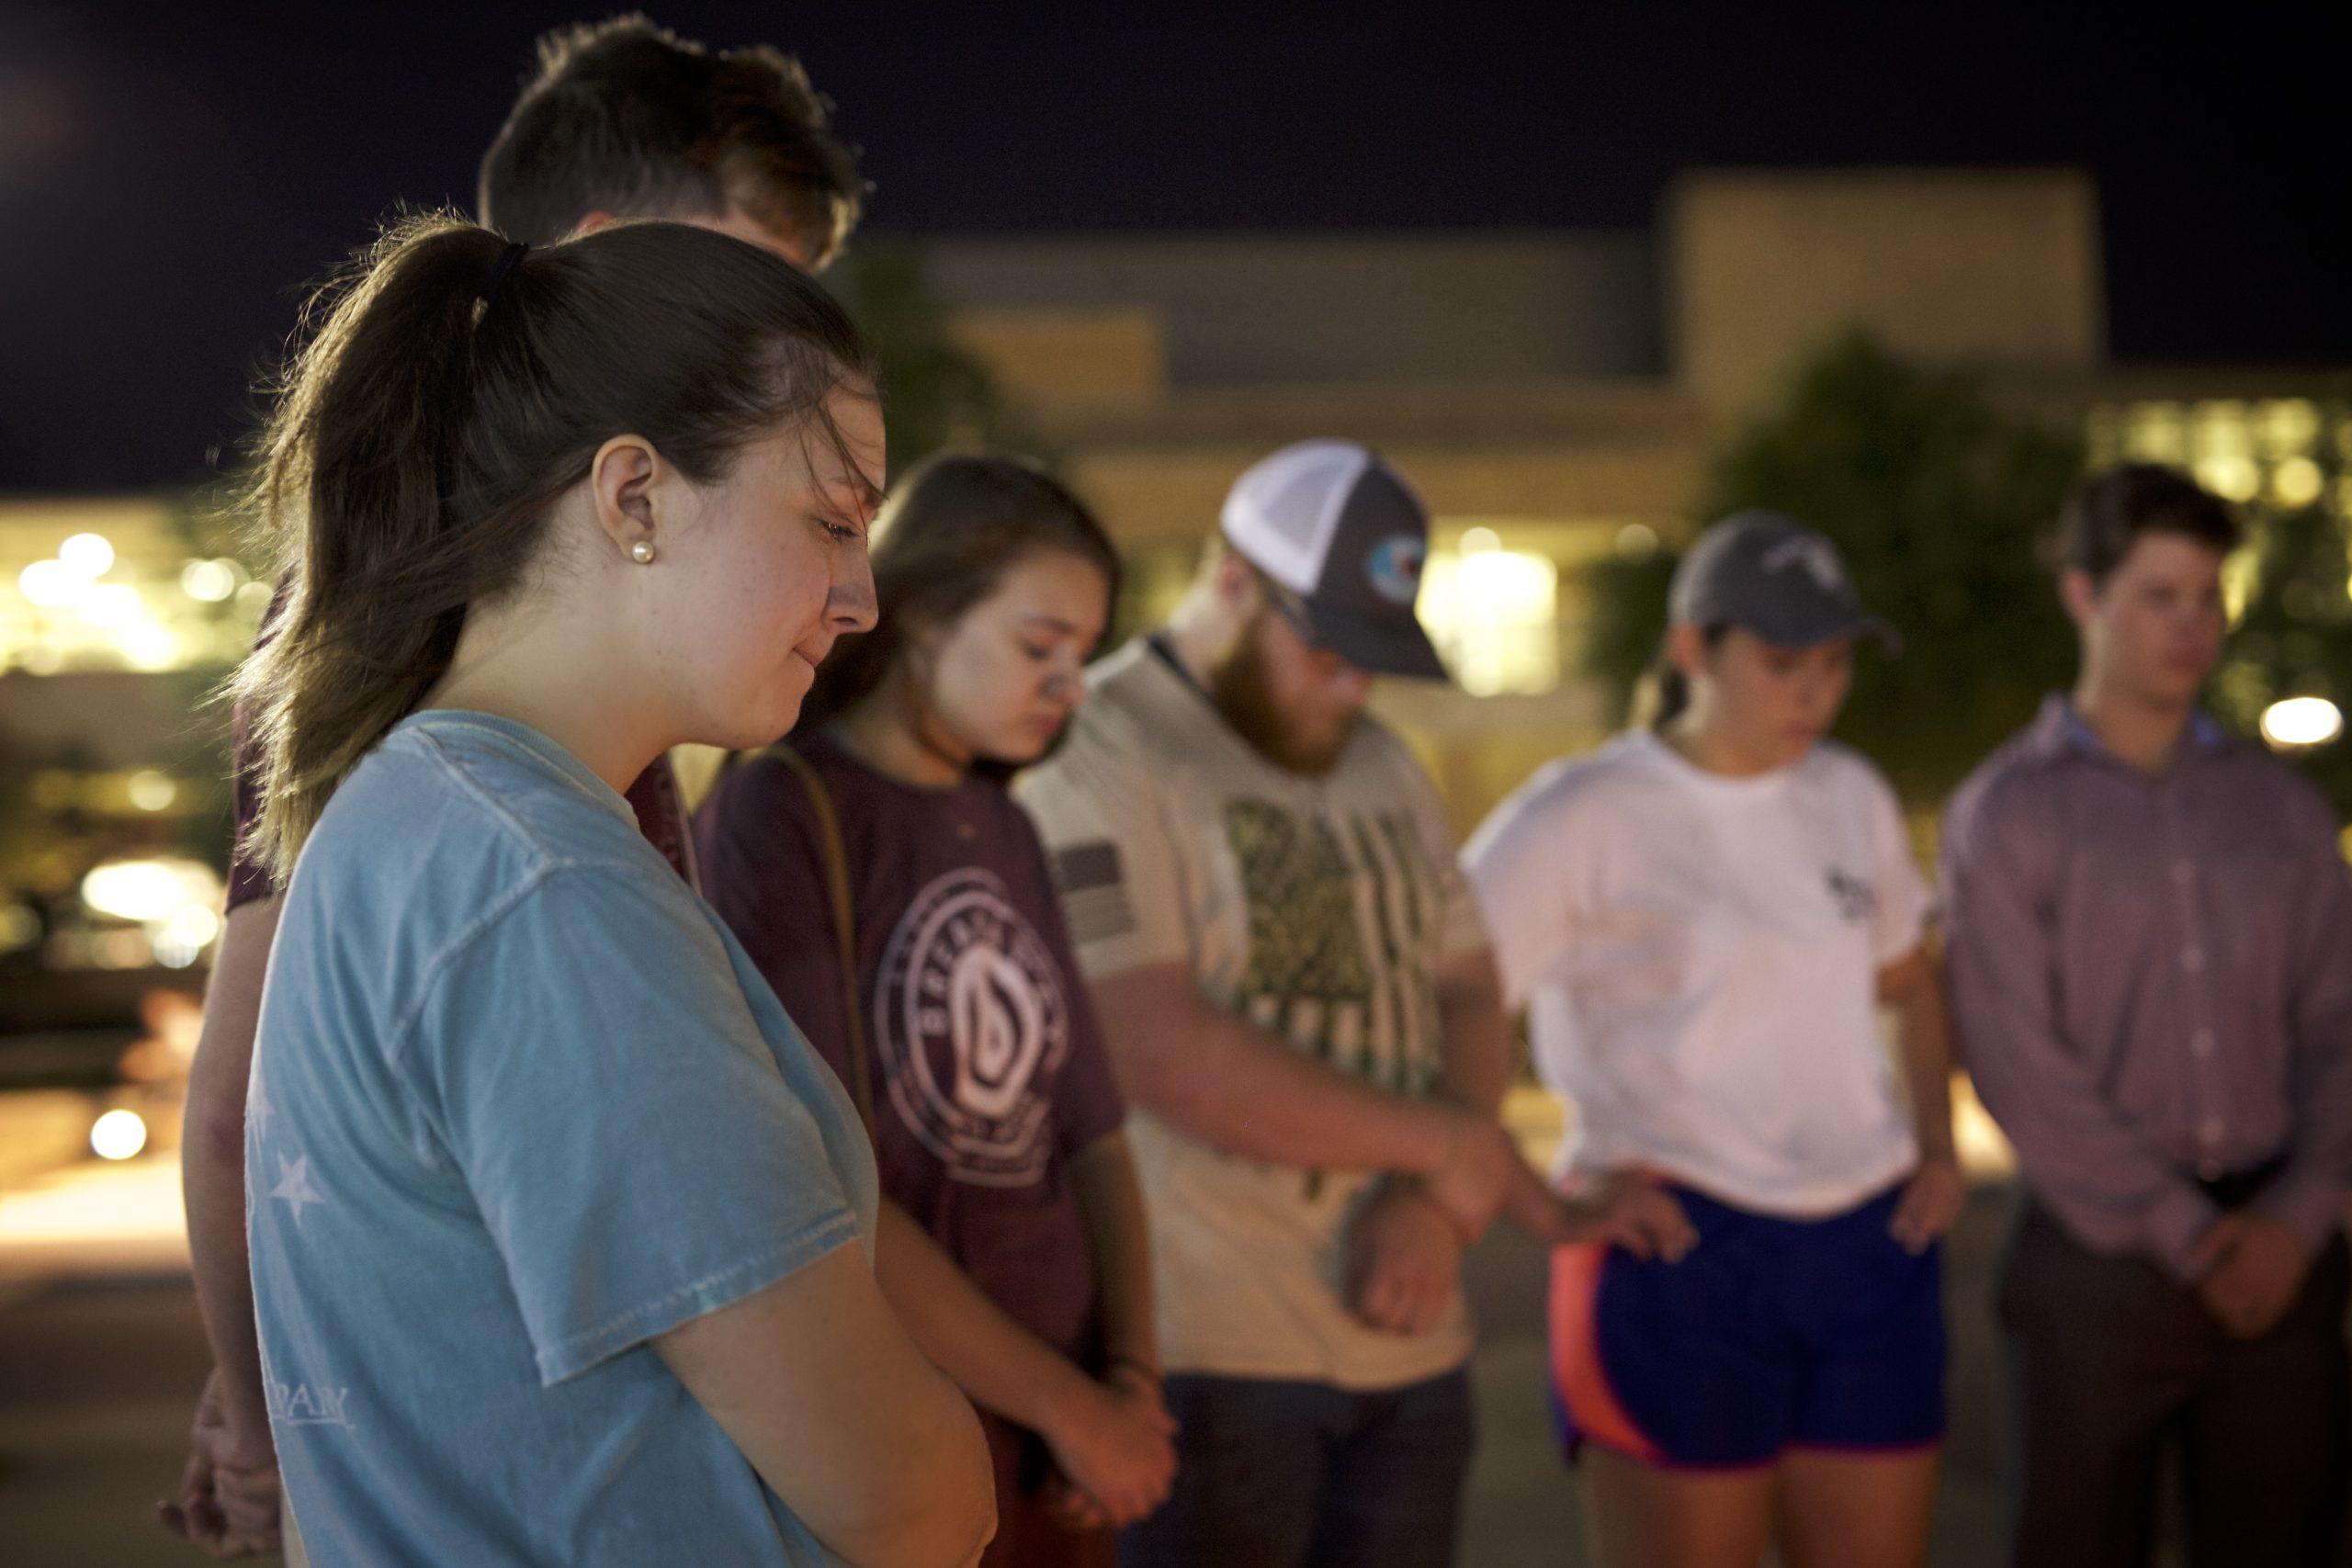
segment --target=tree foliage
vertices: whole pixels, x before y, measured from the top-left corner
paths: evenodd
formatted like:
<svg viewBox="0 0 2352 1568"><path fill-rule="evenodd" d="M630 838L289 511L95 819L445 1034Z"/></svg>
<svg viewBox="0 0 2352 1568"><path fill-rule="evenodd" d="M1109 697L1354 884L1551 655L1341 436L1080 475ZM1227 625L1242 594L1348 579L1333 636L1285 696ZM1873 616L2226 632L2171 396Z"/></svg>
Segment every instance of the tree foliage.
<svg viewBox="0 0 2352 1568"><path fill-rule="evenodd" d="M911 241L863 235L828 279L853 316L880 364L888 445L888 470L892 479L929 454L946 446L993 446L1044 457L1039 440L1023 428L983 363L954 341L948 310L931 285L922 252Z"/></svg>
<svg viewBox="0 0 2352 1568"><path fill-rule="evenodd" d="M2248 508L2248 547L2232 567L2233 586L2244 592L2243 610L2211 693L2216 713L2234 730L2256 734L2265 707L2284 697L2324 696L2352 715L2352 528L2324 499L2297 508ZM2352 815L2352 737L2340 737L2329 744L2294 754L2292 759L2329 792L2340 818ZM2340 457L2330 457L2321 496L2343 496Z"/></svg>

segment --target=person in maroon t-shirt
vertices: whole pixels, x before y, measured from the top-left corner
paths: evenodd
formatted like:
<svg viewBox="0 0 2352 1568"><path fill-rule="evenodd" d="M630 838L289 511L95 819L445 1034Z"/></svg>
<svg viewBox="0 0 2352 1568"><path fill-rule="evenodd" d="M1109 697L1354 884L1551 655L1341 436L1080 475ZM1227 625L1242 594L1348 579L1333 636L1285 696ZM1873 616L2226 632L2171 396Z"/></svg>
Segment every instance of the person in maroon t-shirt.
<svg viewBox="0 0 2352 1568"><path fill-rule="evenodd" d="M983 1562L1033 1568L1110 1562L1113 1529L1148 1514L1167 1495L1176 1462L1160 1393L1140 1194L1124 1141L1120 1100L1039 840L1001 775L1044 754L1083 694L1083 662L1103 634L1118 573L1114 550L1082 505L1043 472L1006 457L945 456L910 473L884 507L871 550L881 618L873 633L844 638L821 671L795 737L728 770L695 821L706 893L811 1041L869 1101L885 1200L876 1265L886 1296L922 1347L980 1407L997 1464L1000 1531ZM844 874L852 951L844 964L835 865Z"/></svg>
<svg viewBox="0 0 2352 1568"><path fill-rule="evenodd" d="M819 271L837 254L859 219L864 189L851 153L830 130L831 103L814 91L799 63L768 47L711 52L637 16L551 30L538 43L539 72L519 98L481 166L481 220L514 240L544 245L631 217L660 217L717 230L774 252L803 270ZM238 1556L279 1545L278 1481L259 1366L244 1227L244 1105L265 966L277 928L278 888L243 845L256 809L257 746L242 711L236 715L232 761L238 850L231 868L225 929L216 951L187 1107L184 1176L194 1280L216 1366L198 1401L189 1461L175 1500L158 1506L164 1523L214 1556ZM683 795L665 759L658 761L626 792L643 831L691 883L695 877Z"/></svg>

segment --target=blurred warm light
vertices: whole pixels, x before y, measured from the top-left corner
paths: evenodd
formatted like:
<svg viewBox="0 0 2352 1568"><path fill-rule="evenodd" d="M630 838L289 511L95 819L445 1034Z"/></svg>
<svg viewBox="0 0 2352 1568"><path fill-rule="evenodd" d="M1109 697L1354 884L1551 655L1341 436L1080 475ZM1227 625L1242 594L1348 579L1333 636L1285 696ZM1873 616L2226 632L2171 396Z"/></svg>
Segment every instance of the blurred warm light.
<svg viewBox="0 0 2352 1568"><path fill-rule="evenodd" d="M138 591L128 584L97 584L89 587L82 595L79 609L82 617L93 625L109 628L126 627L144 617L144 607Z"/></svg>
<svg viewBox="0 0 2352 1568"><path fill-rule="evenodd" d="M191 560L182 570L179 580L183 591L190 597L204 603L220 603L232 598L238 587L237 573L232 564L226 560Z"/></svg>
<svg viewBox="0 0 2352 1568"><path fill-rule="evenodd" d="M209 867L191 860L157 858L113 861L93 868L85 877L80 889L83 901L94 911L117 919L144 923L168 920L191 904L209 908L220 897L220 882Z"/></svg>
<svg viewBox="0 0 2352 1568"><path fill-rule="evenodd" d="M132 1158L147 1145L149 1134L145 1122L137 1112L125 1109L107 1111L92 1126L90 1140L92 1150L101 1158L118 1161Z"/></svg>
<svg viewBox="0 0 2352 1568"><path fill-rule="evenodd" d="M128 793L134 807L142 811L159 812L168 808L178 796L177 784L167 774L153 769L141 771L132 775L128 784Z"/></svg>
<svg viewBox="0 0 2352 1568"><path fill-rule="evenodd" d="M104 536L95 533L81 533L68 537L58 548L58 558L67 569L87 580L104 575L115 564L116 553L113 546Z"/></svg>
<svg viewBox="0 0 2352 1568"><path fill-rule="evenodd" d="M0 953L18 950L32 945L41 936L42 925L37 911L22 904L0 905Z"/></svg>
<svg viewBox="0 0 2352 1568"><path fill-rule="evenodd" d="M2305 749L2331 743L2344 732L2343 716L2335 704L2324 697L2302 696L2280 700L2270 705L2260 716L2260 729L2265 739L2275 749Z"/></svg>
<svg viewBox="0 0 2352 1568"><path fill-rule="evenodd" d="M58 559L41 559L27 565L18 575L19 589L27 600L40 608L61 608L75 604L88 590L88 581Z"/></svg>
<svg viewBox="0 0 2352 1568"><path fill-rule="evenodd" d="M261 616L266 609L272 598L272 591L266 583L249 581L237 589L234 596L237 608L255 619Z"/></svg>
<svg viewBox="0 0 2352 1568"><path fill-rule="evenodd" d="M2223 561L2221 582L2227 623L2233 629L2239 625L2260 581L2261 562L2258 550L2249 542L2231 553Z"/></svg>
<svg viewBox="0 0 2352 1568"><path fill-rule="evenodd" d="M1620 529L1615 537L1615 548L1620 555L1634 560L1646 559L1658 549L1660 542L1657 532L1643 523L1632 523Z"/></svg>
<svg viewBox="0 0 2352 1568"><path fill-rule="evenodd" d="M2172 403L2147 403L2132 406L2126 418L2125 450L2131 457L2157 462L2178 463L2187 456L2186 430L2181 409Z"/></svg>
<svg viewBox="0 0 2352 1568"><path fill-rule="evenodd" d="M2316 443L2321 427L2318 408L2309 400L2277 400L2263 404L2258 419L2263 446L2273 458L2290 458L2309 452Z"/></svg>
<svg viewBox="0 0 2352 1568"><path fill-rule="evenodd" d="M1557 568L1549 558L1501 548L1498 542L1472 552L1438 554L1430 561L1419 609L1463 690L1475 695L1548 692L1557 686L1561 674L1556 615ZM1463 537L1465 547L1480 533L1495 539L1492 529L1472 529Z"/></svg>
<svg viewBox="0 0 2352 1568"><path fill-rule="evenodd" d="M1955 1151L1964 1172L1974 1180L2004 1180L2016 1173L2014 1149L1975 1094L1965 1076L1955 1077L1951 1090Z"/></svg>
<svg viewBox="0 0 2352 1568"><path fill-rule="evenodd" d="M2195 472L2199 480L2216 493L2230 501L2243 502L2253 500L2260 491L2261 471L2250 457L2233 455L2204 458L2197 463Z"/></svg>
<svg viewBox="0 0 2352 1568"><path fill-rule="evenodd" d="M2274 496L2282 504L2292 507L2307 506L2319 499L2324 489L2324 476L2318 465L2310 458L2298 457L2281 461L2271 473L2271 486Z"/></svg>
<svg viewBox="0 0 2352 1568"><path fill-rule="evenodd" d="M1481 553L1499 550L1501 547L1500 537L1492 528L1478 526L1470 529L1464 534L1460 547L1461 553L1465 557Z"/></svg>
<svg viewBox="0 0 2352 1568"><path fill-rule="evenodd" d="M153 672L167 671L179 667L183 661L183 647L179 637L167 627L153 622L142 622L129 627L122 635L119 644L122 656L133 669Z"/></svg>
<svg viewBox="0 0 2352 1568"><path fill-rule="evenodd" d="M192 904L182 907L165 920L153 940L156 961L167 967L185 968L193 964L221 930L222 920L208 905Z"/></svg>

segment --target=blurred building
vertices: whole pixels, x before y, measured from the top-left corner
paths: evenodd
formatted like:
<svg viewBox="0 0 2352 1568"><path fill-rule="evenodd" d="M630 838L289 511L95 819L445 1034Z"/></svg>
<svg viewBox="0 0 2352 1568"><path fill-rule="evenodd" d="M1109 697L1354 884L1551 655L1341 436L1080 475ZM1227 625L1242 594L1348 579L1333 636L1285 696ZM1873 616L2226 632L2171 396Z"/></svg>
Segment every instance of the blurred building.
<svg viewBox="0 0 2352 1568"><path fill-rule="evenodd" d="M1648 550L1690 528L1708 453L1812 346L1854 326L1917 362L1980 370L1996 398L2048 419L2084 423L2097 458L2132 455L2188 465L2224 495L2306 502L2352 449L2338 372L2118 366L2108 358L2098 197L2086 175L2065 170L1694 173L1668 193L1655 232L1303 236L1159 234L957 240L932 248L933 281L955 311L959 337L1020 400L1134 558L1146 613L1173 599L1235 474L1277 445L1317 435L1346 435L1378 446L1415 480L1441 522L1422 611L1463 680L1461 694L1396 687L1380 699L1423 749L1464 828L1544 759L1592 742L1611 720L1602 694L1577 677L1584 567L1607 552Z"/></svg>
<svg viewBox="0 0 2352 1568"><path fill-rule="evenodd" d="M1136 618L1154 616L1179 594L1234 475L1278 445L1312 436L1348 435L1381 448L1414 479L1440 519L1422 610L1462 681L1459 692L1396 685L1379 699L1427 755L1464 829L1544 759L1590 744L1611 720L1601 691L1578 674L1589 565L1612 552L1652 551L1690 527L1709 452L1810 346L1853 325L1918 361L1982 370L1997 396L2024 411L2083 424L2099 458L2129 454L2188 465L2224 495L2307 502L2352 460L2340 373L2119 366L2107 355L2098 198L2086 175L2064 170L1695 173L1668 192L1655 231L1381 235L1151 234L952 240L929 247L931 272L961 342L986 363L1135 558ZM266 593L183 496L0 502L0 994L11 963L80 973L151 971L198 963L216 921L222 799L220 716L204 691L247 648ZM14 1019L0 995L0 1030L50 1025Z"/></svg>

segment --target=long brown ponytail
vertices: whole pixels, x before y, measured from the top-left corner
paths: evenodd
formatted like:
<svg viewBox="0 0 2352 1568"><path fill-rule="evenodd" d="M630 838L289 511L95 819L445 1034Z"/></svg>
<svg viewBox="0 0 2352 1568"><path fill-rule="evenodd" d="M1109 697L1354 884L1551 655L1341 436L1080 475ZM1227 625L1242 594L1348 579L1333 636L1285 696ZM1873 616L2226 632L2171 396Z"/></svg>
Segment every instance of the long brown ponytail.
<svg viewBox="0 0 2352 1568"><path fill-rule="evenodd" d="M819 287L759 248L706 230L668 223L625 224L510 261L503 237L445 213L403 220L316 295L261 440L248 503L291 592L273 633L239 672L234 688L251 705L263 754L262 806L250 847L282 883L334 790L359 761L446 673L469 607L518 590L544 536L552 502L584 479L595 449L616 434L640 434L693 482L716 482L747 442L798 419L838 445L823 408L837 387L871 391L872 364L849 319Z"/></svg>

